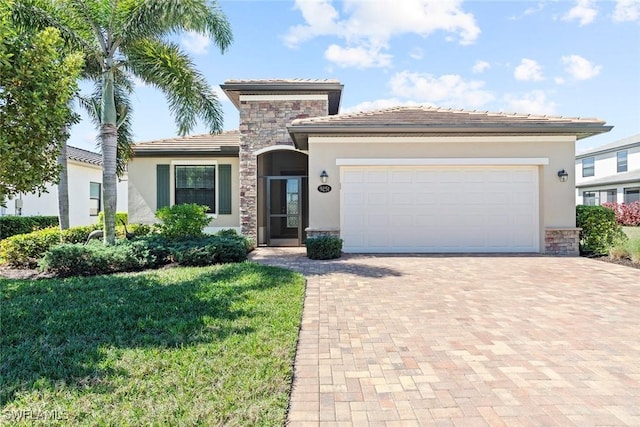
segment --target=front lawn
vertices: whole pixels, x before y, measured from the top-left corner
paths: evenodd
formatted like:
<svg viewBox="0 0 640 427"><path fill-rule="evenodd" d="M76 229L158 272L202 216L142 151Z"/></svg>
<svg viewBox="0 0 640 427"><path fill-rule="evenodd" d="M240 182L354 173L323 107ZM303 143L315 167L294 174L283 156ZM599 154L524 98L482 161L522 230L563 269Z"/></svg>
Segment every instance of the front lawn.
<svg viewBox="0 0 640 427"><path fill-rule="evenodd" d="M32 425L35 418L47 419L46 424L81 425L284 425L291 384L293 360L302 310L304 281L301 275L286 270L249 263L242 263L200 268L180 268L85 278L53 279L37 281L0 279L0 424L17 424L15 419L23 419L25 425Z"/></svg>
<svg viewBox="0 0 640 427"><path fill-rule="evenodd" d="M625 233L629 238L630 239L640 239L640 226L634 226L636 227L629 226L626 226L622 227Z"/></svg>

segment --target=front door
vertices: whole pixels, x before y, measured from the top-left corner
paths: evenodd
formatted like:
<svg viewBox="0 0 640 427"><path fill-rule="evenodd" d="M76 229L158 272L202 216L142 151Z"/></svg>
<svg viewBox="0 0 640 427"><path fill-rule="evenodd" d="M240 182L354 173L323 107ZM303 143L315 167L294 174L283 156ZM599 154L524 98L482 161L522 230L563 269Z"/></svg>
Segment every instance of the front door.
<svg viewBox="0 0 640 427"><path fill-rule="evenodd" d="M273 246L299 246L302 242L302 214L301 210L302 194L302 181L301 177L292 177L280 176L280 177L267 177L267 227L268 245Z"/></svg>

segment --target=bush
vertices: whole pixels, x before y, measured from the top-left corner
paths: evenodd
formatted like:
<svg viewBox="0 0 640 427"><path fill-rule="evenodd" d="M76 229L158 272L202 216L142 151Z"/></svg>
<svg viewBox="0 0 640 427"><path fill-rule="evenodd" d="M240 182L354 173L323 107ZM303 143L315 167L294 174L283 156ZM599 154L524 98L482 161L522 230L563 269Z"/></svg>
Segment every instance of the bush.
<svg viewBox="0 0 640 427"><path fill-rule="evenodd" d="M216 264L217 252L217 247L211 244L206 245L186 248L174 251L174 259L179 265L186 266L204 266Z"/></svg>
<svg viewBox="0 0 640 427"><path fill-rule="evenodd" d="M62 243L85 243L90 233L101 228L97 223L92 225L72 227L61 232L62 237L61 239Z"/></svg>
<svg viewBox="0 0 640 427"><path fill-rule="evenodd" d="M218 236L234 238L242 239L245 247L246 252L248 253L254 250L256 246L254 240L245 236L239 235L235 229L224 229L219 231L214 235Z"/></svg>
<svg viewBox="0 0 640 427"><path fill-rule="evenodd" d="M342 240L335 236L320 236L306 239L306 247L307 255L310 259L321 260L338 258L341 256L342 246Z"/></svg>
<svg viewBox="0 0 640 427"><path fill-rule="evenodd" d="M2 240L15 235L26 234L38 230L46 228L59 226L58 216L0 216L0 240Z"/></svg>
<svg viewBox="0 0 640 427"><path fill-rule="evenodd" d="M101 244L63 244L49 250L40 262L40 268L59 277L79 276L87 276L112 273L124 271L134 271L145 267L145 260L138 257L141 252L134 250L133 245L125 243L108 246Z"/></svg>
<svg viewBox="0 0 640 427"><path fill-rule="evenodd" d="M160 228L161 234L169 238L174 238L197 237L202 235L204 227L208 225L211 219L206 215L207 206L194 204L180 204L169 207L163 207L156 212L156 217L162 221Z"/></svg>
<svg viewBox="0 0 640 427"><path fill-rule="evenodd" d="M619 242L612 247L609 252L609 256L614 259L628 259L635 263L640 263L640 239L631 239L623 242Z"/></svg>
<svg viewBox="0 0 640 427"><path fill-rule="evenodd" d="M640 200L629 204L623 203L620 204L616 203L604 203L601 205L614 210L618 224L626 226L640 226Z"/></svg>
<svg viewBox="0 0 640 427"><path fill-rule="evenodd" d="M609 253L609 249L617 243L626 240L626 236L617 222L614 210L601 206L584 206L580 205L576 207L576 221L577 227L583 228L580 232L580 253L588 255L605 255Z"/></svg>
<svg viewBox="0 0 640 427"><path fill-rule="evenodd" d="M122 224L123 221L126 224L128 224L128 213L126 212L116 212L116 225ZM104 221L104 212L102 211L98 213L97 223L100 229L104 228L103 227Z"/></svg>
<svg viewBox="0 0 640 427"><path fill-rule="evenodd" d="M34 267L37 263L38 259L47 251L52 247L60 243L60 230L56 226L44 229L25 234L16 235L0 241L0 258L13 267Z"/></svg>

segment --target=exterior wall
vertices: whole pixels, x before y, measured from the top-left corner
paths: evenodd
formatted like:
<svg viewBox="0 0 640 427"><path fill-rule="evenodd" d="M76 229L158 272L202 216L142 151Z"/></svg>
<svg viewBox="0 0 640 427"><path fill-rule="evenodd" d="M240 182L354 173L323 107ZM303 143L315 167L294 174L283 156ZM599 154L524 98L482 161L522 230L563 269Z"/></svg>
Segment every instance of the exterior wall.
<svg viewBox="0 0 640 427"><path fill-rule="evenodd" d="M599 180L606 177L611 177L614 181L616 175L623 174L624 172L617 173L617 152L627 150L627 171L640 170L640 147L632 147L627 149L623 148L609 152L601 153L585 157L594 157L594 176L590 177L582 177L582 161L585 156L580 156L575 161L576 184L582 184L591 181ZM617 183L613 182L610 184L598 184L587 187L581 187L576 190L576 204L580 205L584 203L583 192L603 190L616 190L617 195L616 202L620 203L624 203L624 188L640 188L640 180L636 182Z"/></svg>
<svg viewBox="0 0 640 427"><path fill-rule="evenodd" d="M539 166L540 224L540 247L545 248L545 228L575 228L575 177L570 174L567 182L560 182L556 173L562 169L569 169L575 158L575 138L563 136L463 137L405 137L364 136L360 137L309 137L309 201L310 209L309 230L338 230L340 226L340 170L336 163L336 159L361 158L372 159L401 158L549 158L548 165ZM325 169L329 176L327 183L333 187L333 192L321 193L315 189L321 184L320 174Z"/></svg>
<svg viewBox="0 0 640 427"><path fill-rule="evenodd" d="M158 221L155 215L157 208L157 191L156 166L160 164L170 165L174 164L203 164L208 163L231 164L232 186L232 210L230 215L212 214L209 229L204 230L213 232L223 228L236 228L240 227L239 218L239 163L238 158L230 157L213 158L209 157L197 158L198 157L177 159L164 157L151 158L143 157L134 157L128 164L128 181L129 189L128 193L129 221L133 223L154 223ZM170 189L175 188L173 168L170 168ZM170 198L171 206L175 203L174 191L171 191Z"/></svg>
<svg viewBox="0 0 640 427"><path fill-rule="evenodd" d="M91 216L89 211L90 189L90 182L102 183L102 170L100 166L68 160L69 209L70 226L76 226L94 224L97 220L97 216ZM41 195L33 194L26 194L21 196L23 205L22 216L44 215L49 216L58 216L58 185L48 185L48 192ZM127 183L126 178L119 182L117 189L118 194L117 207L117 212L127 212ZM4 212L5 215L16 215L15 200L7 200L7 207Z"/></svg>
<svg viewBox="0 0 640 427"><path fill-rule="evenodd" d="M328 95L309 94L306 100L304 94L295 94L289 99L284 95L265 95L240 96L240 128L241 136L239 160L240 168L240 223L242 233L257 240L258 218L258 176L256 151L269 147L279 145L294 146L286 127L294 119L328 115Z"/></svg>
<svg viewBox="0 0 640 427"><path fill-rule="evenodd" d="M594 157L595 161L594 176L590 177L582 177L582 161L584 157L581 156L575 160L575 165L576 183L579 184L585 183L590 180L601 179L601 178L618 174L617 169L617 152L626 150L628 152L627 157L627 171L630 171L640 169L640 147L632 147L632 148L616 150L611 152L602 153L587 157Z"/></svg>

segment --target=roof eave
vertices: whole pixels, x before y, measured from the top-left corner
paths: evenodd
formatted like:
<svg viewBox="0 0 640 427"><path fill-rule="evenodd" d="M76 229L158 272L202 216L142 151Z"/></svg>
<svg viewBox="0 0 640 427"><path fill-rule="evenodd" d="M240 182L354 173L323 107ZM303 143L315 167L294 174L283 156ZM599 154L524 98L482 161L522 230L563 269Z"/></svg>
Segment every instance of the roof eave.
<svg viewBox="0 0 640 427"><path fill-rule="evenodd" d="M344 125L294 124L286 126L297 148L303 150L308 149L308 136L314 134L362 134L366 133L373 134L398 134L409 133L414 134L445 133L453 135L486 134L511 134L515 133L532 134L552 134L575 135L577 139L581 139L608 132L614 127L600 124L572 124L563 125L550 125L528 126L509 125L499 126L464 126L432 125L428 126L420 125L404 125L400 126L391 124L371 125Z"/></svg>
<svg viewBox="0 0 640 427"><path fill-rule="evenodd" d="M180 158L198 156L221 157L237 157L239 154L239 147L234 149L218 150L144 150L134 150L134 157L182 157Z"/></svg>
<svg viewBox="0 0 640 427"><path fill-rule="evenodd" d="M341 96L344 85L340 83L329 82L309 83L281 83L228 83L219 85L236 108L240 109L240 92L320 92L328 94L329 106L329 115L334 115L338 113L341 102Z"/></svg>

